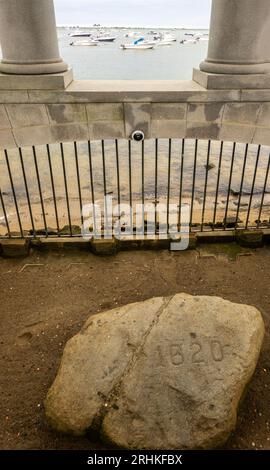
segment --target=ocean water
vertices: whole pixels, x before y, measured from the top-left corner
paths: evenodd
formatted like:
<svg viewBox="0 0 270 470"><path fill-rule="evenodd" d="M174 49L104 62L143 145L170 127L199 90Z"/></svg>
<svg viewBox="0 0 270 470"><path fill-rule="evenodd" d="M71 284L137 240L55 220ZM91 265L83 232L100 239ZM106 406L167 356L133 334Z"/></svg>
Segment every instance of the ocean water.
<svg viewBox="0 0 270 470"><path fill-rule="evenodd" d="M66 28L58 28L58 36L61 55L74 70L75 79L133 79L190 80L192 77L192 71L193 67L198 67L199 63L207 56L208 41L201 41L194 44L189 43L185 45L180 44L181 39L190 39L184 34L191 32L187 30L165 30L159 29L154 31L168 32L174 35L178 39L172 45L157 47L151 50L121 50L120 45L124 43L129 43L134 40L124 36L132 30L126 29L105 29L105 34L109 33L118 36L114 43L102 43L95 47L78 47L70 46L70 42L83 38L72 38L68 35L75 30ZM146 39L150 39L152 36L149 29L134 30L140 32ZM208 31L205 30L193 30L198 36ZM82 31L92 31L90 29Z"/></svg>

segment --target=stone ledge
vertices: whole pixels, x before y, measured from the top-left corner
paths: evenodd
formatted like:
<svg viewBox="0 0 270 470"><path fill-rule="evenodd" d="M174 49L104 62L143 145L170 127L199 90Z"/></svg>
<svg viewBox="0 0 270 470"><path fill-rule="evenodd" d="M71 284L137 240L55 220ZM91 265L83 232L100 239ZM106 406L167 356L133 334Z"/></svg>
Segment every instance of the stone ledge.
<svg viewBox="0 0 270 470"><path fill-rule="evenodd" d="M204 87L192 80L83 80L72 80L72 70L62 74L35 76L21 76L0 74L0 104L6 104L10 103L17 104L27 103L54 104L83 103L87 104L106 103L153 103L166 104L169 112L168 104L173 103L219 103L249 101L261 102L270 100L270 88L261 86L256 88L253 80L252 86L246 87L240 84L235 77L235 83L231 81L230 86L213 89ZM220 77L220 81L225 79ZM250 80L246 76L245 80Z"/></svg>
<svg viewBox="0 0 270 470"><path fill-rule="evenodd" d="M30 239L21 239L17 238L11 239L0 239L0 255L7 257L18 257L27 256L31 248L43 251L59 251L67 249L89 251L99 255L110 255L115 254L119 251L140 250L169 250L172 241L169 236L165 239L160 239L153 234L153 238L142 237L140 240L133 237L128 237L121 240L106 240L102 239L98 240L86 240L81 237L54 237ZM192 232L190 235L190 241L188 250L192 250L196 249L197 245L205 244L228 243L237 241L239 245L242 245L254 248L270 243L270 229L248 230L239 229L233 230L218 230L211 232L204 231L202 232Z"/></svg>
<svg viewBox="0 0 270 470"><path fill-rule="evenodd" d="M29 94L29 101L32 103L116 103L175 103L200 102L239 102L241 98L241 90L207 90L193 81L169 80L74 80L65 91L28 90Z"/></svg>

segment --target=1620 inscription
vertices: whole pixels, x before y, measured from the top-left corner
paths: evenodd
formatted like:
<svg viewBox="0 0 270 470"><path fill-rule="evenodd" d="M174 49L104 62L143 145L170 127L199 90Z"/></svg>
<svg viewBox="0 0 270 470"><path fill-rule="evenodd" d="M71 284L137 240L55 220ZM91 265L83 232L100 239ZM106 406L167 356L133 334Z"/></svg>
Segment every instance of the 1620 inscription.
<svg viewBox="0 0 270 470"><path fill-rule="evenodd" d="M193 364L207 364L210 362L217 363L223 361L227 351L228 345L223 345L218 339L214 339L201 340L197 339L189 342L181 341L169 345L163 348L162 346L158 346L158 350L160 359L163 363L166 357L168 358L170 363L175 366L180 366L186 362Z"/></svg>

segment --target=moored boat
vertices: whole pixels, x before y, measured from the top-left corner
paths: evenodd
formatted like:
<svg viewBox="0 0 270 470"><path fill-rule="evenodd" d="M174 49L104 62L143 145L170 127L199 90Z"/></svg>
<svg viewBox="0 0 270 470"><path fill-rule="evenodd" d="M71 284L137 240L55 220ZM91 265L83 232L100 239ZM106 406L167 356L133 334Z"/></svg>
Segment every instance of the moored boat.
<svg viewBox="0 0 270 470"><path fill-rule="evenodd" d="M140 44L122 44L120 47L121 49L126 50L131 50L129 49L136 50L142 50L153 49L154 47L154 45L148 44L138 43Z"/></svg>
<svg viewBox="0 0 270 470"><path fill-rule="evenodd" d="M92 39L96 40L94 41L103 42L114 42L117 37L118 36L98 36Z"/></svg>
<svg viewBox="0 0 270 470"><path fill-rule="evenodd" d="M185 40L181 40L180 43L180 44L184 45L189 44L197 44L197 40L195 39L183 39Z"/></svg>
<svg viewBox="0 0 270 470"><path fill-rule="evenodd" d="M97 46L98 44L98 42L97 41L89 40L82 40L80 41L75 41L70 43L70 46Z"/></svg>
<svg viewBox="0 0 270 470"><path fill-rule="evenodd" d="M68 35L71 37L91 37L92 35L92 33L88 32L77 31Z"/></svg>
<svg viewBox="0 0 270 470"><path fill-rule="evenodd" d="M168 33L165 33L162 37L161 39L164 41L171 42L175 42L177 39L175 37Z"/></svg>
<svg viewBox="0 0 270 470"><path fill-rule="evenodd" d="M172 45L172 41L160 40L162 41L158 41L157 43L157 46L170 46Z"/></svg>

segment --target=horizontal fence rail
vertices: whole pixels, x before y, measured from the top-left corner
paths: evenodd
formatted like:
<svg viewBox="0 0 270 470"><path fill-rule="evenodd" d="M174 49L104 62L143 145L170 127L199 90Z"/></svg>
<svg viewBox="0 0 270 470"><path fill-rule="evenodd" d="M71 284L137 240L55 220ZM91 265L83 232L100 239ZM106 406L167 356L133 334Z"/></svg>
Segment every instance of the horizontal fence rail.
<svg viewBox="0 0 270 470"><path fill-rule="evenodd" d="M189 206L189 228L190 232L224 230L236 227L246 229L270 227L270 184L269 180L270 158L270 147L224 142L177 139L153 139L140 142L121 140L107 140L56 144L0 151L0 238L71 237L82 236L82 225L92 233L96 226L95 210L100 205L101 235L105 232L110 214L108 205L117 206L118 212L114 210L110 224L117 223L120 231L132 235L136 232L143 236L147 225L153 235L170 233L168 229L173 218L177 230L181 224L183 207ZM85 208L92 204L94 213L91 220L84 216ZM158 205L165 207L165 217L160 217ZM122 214L124 205L130 208L130 214ZM141 210L139 223L136 208L139 204ZM149 216L149 206L154 209Z"/></svg>

